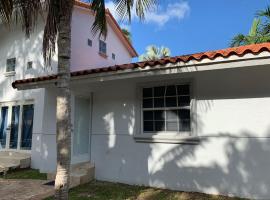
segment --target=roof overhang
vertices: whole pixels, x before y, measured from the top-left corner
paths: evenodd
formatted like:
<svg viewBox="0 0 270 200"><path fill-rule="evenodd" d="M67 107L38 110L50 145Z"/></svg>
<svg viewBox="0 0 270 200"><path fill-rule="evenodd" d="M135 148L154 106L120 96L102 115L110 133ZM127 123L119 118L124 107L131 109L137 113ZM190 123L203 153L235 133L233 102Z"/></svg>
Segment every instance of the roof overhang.
<svg viewBox="0 0 270 200"><path fill-rule="evenodd" d="M134 78L169 74L192 73L202 71L216 70L237 68L250 67L268 66L270 62L270 43L264 43L264 44L244 46L236 48L232 48L196 54L181 56L167 58L154 61L140 62L94 69L74 72L71 73L71 83L100 82L114 80ZM35 78L14 81L12 86L20 90L40 88L55 86L57 82L58 76L56 75L49 76Z"/></svg>

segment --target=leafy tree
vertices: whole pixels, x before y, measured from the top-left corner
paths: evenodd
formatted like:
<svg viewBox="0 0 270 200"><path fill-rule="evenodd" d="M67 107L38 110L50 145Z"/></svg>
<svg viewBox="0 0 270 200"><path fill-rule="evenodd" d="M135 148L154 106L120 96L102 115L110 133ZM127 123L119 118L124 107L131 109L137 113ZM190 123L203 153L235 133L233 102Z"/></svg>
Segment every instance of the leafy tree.
<svg viewBox="0 0 270 200"><path fill-rule="evenodd" d="M146 61L155 60L170 56L171 54L171 52L169 48L161 46L162 47L158 47L154 45L151 45L146 48L146 52L139 57L139 60L142 61Z"/></svg>
<svg viewBox="0 0 270 200"><path fill-rule="evenodd" d="M71 40L71 25L72 13L75 0L0 0L0 21L6 25L10 25L15 21L22 25L22 29L25 33L27 38L29 37L37 23L38 15L45 15L45 24L43 40L43 56L46 64L50 66L51 59L55 52L57 45L58 49L58 81L57 85L58 89L56 114L57 118L57 171L55 183L55 199L68 199L68 194L70 175L71 145L71 107L70 74ZM144 19L145 11L149 10L156 4L156 0L114 0L114 1L118 15L123 19L127 18L131 21L131 11L134 6L139 19ZM91 0L92 5L91 8L95 13L95 19L92 28L94 34L98 33L106 37L107 33L106 11L105 6L105 0Z"/></svg>

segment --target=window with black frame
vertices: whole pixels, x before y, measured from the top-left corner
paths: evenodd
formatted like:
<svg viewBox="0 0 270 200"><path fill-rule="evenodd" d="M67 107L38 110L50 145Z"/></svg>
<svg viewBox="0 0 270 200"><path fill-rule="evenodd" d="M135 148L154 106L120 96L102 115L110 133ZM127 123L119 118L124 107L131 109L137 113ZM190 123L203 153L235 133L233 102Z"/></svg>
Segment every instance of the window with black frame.
<svg viewBox="0 0 270 200"><path fill-rule="evenodd" d="M15 71L16 63L16 58L9 58L11 59L7 59L6 64L6 72L14 72Z"/></svg>
<svg viewBox="0 0 270 200"><path fill-rule="evenodd" d="M190 95L190 84L185 84L181 85L177 84L176 85L172 85L153 87L143 88L142 96L143 96L142 104L143 130L144 133L171 132L191 132L191 113L190 104L191 100Z"/></svg>

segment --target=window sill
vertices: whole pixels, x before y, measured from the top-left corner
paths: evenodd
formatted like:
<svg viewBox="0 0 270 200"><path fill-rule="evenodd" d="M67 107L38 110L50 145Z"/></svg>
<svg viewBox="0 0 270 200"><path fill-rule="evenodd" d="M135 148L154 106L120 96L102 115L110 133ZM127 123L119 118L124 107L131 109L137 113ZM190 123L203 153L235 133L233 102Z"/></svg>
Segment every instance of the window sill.
<svg viewBox="0 0 270 200"><path fill-rule="evenodd" d="M107 59L109 57L107 55L101 52L99 52L99 55L104 58Z"/></svg>
<svg viewBox="0 0 270 200"><path fill-rule="evenodd" d="M13 76L17 73L14 71L10 71L12 72L5 72L4 74L6 77Z"/></svg>
<svg viewBox="0 0 270 200"><path fill-rule="evenodd" d="M181 136L179 135L157 134L149 134L145 133L143 134L138 134L134 136L134 138L136 142L149 143L163 143L182 144L197 144L200 142L200 138L196 136L182 135Z"/></svg>

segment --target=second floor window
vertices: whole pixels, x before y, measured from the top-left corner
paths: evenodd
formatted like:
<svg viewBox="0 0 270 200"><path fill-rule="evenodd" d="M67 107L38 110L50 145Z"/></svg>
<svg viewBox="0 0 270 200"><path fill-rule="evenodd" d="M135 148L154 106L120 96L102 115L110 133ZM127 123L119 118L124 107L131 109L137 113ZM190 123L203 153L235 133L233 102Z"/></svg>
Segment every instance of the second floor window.
<svg viewBox="0 0 270 200"><path fill-rule="evenodd" d="M14 72L15 71L16 63L16 58L9 58L11 59L7 59L6 66L6 72Z"/></svg>
<svg viewBox="0 0 270 200"><path fill-rule="evenodd" d="M107 53L107 47L105 42L101 40L99 40L99 52L106 55Z"/></svg>
<svg viewBox="0 0 270 200"><path fill-rule="evenodd" d="M28 62L27 63L27 69L32 69L33 67L33 63L34 62L30 61Z"/></svg>

